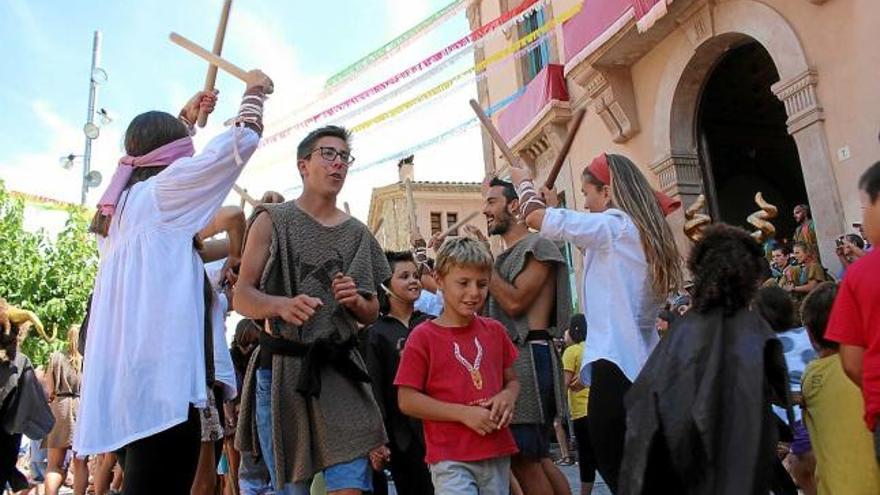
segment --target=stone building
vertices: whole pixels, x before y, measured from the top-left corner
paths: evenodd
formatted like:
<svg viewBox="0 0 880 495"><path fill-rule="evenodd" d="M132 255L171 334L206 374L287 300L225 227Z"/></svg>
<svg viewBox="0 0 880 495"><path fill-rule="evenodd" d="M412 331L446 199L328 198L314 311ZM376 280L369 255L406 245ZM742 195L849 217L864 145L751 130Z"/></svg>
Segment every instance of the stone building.
<svg viewBox="0 0 880 495"><path fill-rule="evenodd" d="M654 186L682 199L686 207L701 193L706 193L709 212L714 219L746 227L745 218L757 209L752 198L758 190L781 211L776 223L778 238L790 238L794 227L791 211L798 202L811 205L823 260L834 269L834 238L851 230L848 225L861 219L857 188L858 175L880 158L880 52L876 43L880 12L876 0L584 0L578 14L560 25L554 20L578 7L582 0L547 0L540 9L503 35L490 38L474 52L477 63L523 36L551 23L547 37L517 61L493 71L477 84L480 102L484 108L522 90L521 96L492 118L514 152L525 159L542 181L566 136L574 112L583 107L587 112L556 185L571 208L582 208L579 179L583 167L600 152L623 153L640 166ZM521 0L475 0L466 11L473 29L520 5ZM487 172L504 167L502 156L484 131L484 156ZM669 219L680 236L683 210ZM690 245L681 235L682 249Z"/></svg>
<svg viewBox="0 0 880 495"><path fill-rule="evenodd" d="M416 181L414 174L414 160L412 156L398 162L399 172L399 181L382 187L373 189L367 223L384 249L395 250L406 250L410 248L410 217L405 182L410 181L415 210L416 223L422 236L427 239L434 233L443 231L475 212L481 212L483 203L480 184L464 182L436 182ZM487 229L485 219L481 213L467 223L478 226L485 235Z"/></svg>

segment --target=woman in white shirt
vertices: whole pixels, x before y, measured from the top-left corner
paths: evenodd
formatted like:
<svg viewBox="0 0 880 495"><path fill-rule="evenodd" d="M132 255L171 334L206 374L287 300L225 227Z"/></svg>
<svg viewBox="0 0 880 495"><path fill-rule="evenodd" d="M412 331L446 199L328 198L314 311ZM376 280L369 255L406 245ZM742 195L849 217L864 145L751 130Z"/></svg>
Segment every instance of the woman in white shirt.
<svg viewBox="0 0 880 495"><path fill-rule="evenodd" d="M539 196L526 168L512 168L512 176L520 196L521 218L550 240L572 242L584 252L583 294L584 310L590 330L587 337L580 372L582 381L590 387L588 412L590 433L599 471L612 491L616 490L626 427L623 397L659 340L653 324L668 294L680 286L682 277L679 256L671 229L663 217L678 207L680 203L654 191L637 167L627 157L602 153L582 173L582 189L588 213L548 207L544 198L555 205L555 193L545 189Z"/></svg>
<svg viewBox="0 0 880 495"><path fill-rule="evenodd" d="M164 112L151 111L135 117L125 133L125 155L100 203L90 229L99 235L100 264L95 283L86 346L80 415L73 446L80 456L126 448L125 494L189 493L199 454L200 427L196 409L205 407L207 390L205 353L207 324L204 292L204 267L193 245L194 234L207 225L228 194L246 162L255 150L262 130L262 101L272 90L272 81L257 69L247 74L249 80L236 121L237 125L213 139L201 154L195 155L187 123L195 121L200 110L212 111L216 95L200 91L181 112L180 120Z"/></svg>

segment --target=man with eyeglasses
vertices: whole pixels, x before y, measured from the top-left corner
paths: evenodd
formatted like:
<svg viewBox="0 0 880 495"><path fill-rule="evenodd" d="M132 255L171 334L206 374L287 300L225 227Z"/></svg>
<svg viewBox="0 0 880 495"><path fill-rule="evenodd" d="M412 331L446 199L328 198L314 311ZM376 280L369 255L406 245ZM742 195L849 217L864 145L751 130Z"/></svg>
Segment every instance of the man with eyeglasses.
<svg viewBox="0 0 880 495"><path fill-rule="evenodd" d="M377 288L391 273L382 250L366 226L335 206L352 161L347 129L328 125L309 134L297 148L297 166L304 185L301 197L278 205L260 205L247 237L235 297L235 310L246 316L263 322L258 357L252 359L245 377L237 440L242 451L262 452L277 494L308 494L311 477L323 471L328 493L355 494L372 490L371 460L387 457L384 446L387 440L378 406L372 394L364 362L357 349L357 329L374 321L378 315Z"/></svg>

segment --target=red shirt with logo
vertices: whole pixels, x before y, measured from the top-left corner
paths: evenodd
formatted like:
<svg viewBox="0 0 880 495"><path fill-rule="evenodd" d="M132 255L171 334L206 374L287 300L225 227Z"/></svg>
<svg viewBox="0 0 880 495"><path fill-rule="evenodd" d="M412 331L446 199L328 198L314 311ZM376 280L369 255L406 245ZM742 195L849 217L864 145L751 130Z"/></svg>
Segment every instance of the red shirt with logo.
<svg viewBox="0 0 880 495"><path fill-rule="evenodd" d="M495 320L476 316L467 327L445 327L428 320L416 327L407 339L394 385L415 389L437 400L458 404L475 405L498 394L504 387L503 371L512 366L517 356L517 351L502 325ZM482 437L462 423L423 420L426 449L426 463L431 464L448 460L465 462L482 460L514 454L517 448L509 428L504 428Z"/></svg>
<svg viewBox="0 0 880 495"><path fill-rule="evenodd" d="M839 288L828 324L825 337L838 343L865 348L863 359L862 389L865 405L865 420L869 429L874 430L875 424L880 414L880 284L877 279L880 274L880 250L873 250L847 268L846 276Z"/></svg>

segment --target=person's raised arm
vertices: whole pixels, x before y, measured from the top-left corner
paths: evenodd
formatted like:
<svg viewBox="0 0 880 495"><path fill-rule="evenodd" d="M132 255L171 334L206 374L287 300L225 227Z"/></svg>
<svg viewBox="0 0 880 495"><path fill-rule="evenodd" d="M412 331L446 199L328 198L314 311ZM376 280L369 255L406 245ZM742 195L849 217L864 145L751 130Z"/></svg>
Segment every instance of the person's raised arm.
<svg viewBox="0 0 880 495"><path fill-rule="evenodd" d="M225 231L227 235L226 239L204 241L204 247L201 253L203 261L210 262L226 257L230 258L228 266L238 266L241 258L241 252L246 225L244 213L238 206L224 206L219 209L209 224L198 233L199 239L207 239Z"/></svg>
<svg viewBox="0 0 880 495"><path fill-rule="evenodd" d="M530 255L527 260L525 267L512 283L507 282L494 268L489 283L489 290L494 299L498 302L503 310L514 318L526 313L540 294L546 280L554 274L555 267L551 263L539 261Z"/></svg>
<svg viewBox="0 0 880 495"><path fill-rule="evenodd" d="M269 215L264 212L258 215L250 229L244 251L234 300L234 309L244 316L254 319L262 319L279 317L286 321L295 325L300 325L309 320L323 303L320 299L301 294L291 298L266 294L259 290L260 279L269 257L269 249L272 238L272 224Z"/></svg>

